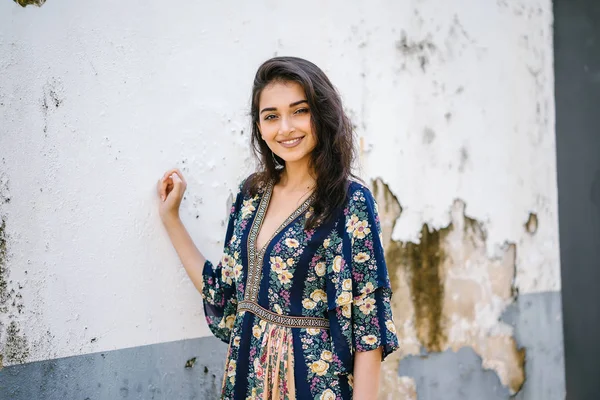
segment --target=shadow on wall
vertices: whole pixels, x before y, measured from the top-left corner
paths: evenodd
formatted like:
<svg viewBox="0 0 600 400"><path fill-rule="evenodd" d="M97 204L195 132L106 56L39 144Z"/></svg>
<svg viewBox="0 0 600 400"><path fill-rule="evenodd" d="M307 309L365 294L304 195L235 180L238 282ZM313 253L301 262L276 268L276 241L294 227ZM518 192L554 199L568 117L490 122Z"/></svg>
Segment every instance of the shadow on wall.
<svg viewBox="0 0 600 400"><path fill-rule="evenodd" d="M400 350L390 355L384 364L382 378L382 391L384 398L401 398L417 400L417 388L413 377L398 377L398 365L401 360L420 357L427 361L429 353L456 352L463 348L469 348L479 357L469 357L470 363L477 359L478 368L493 370L502 384L512 395L520 391L525 379L524 365L525 359L525 349L519 348L509 325L500 320L506 308L515 301L517 293L514 287L516 248L514 243L505 243L498 257L488 258L486 247L486 233L481 223L465 215L465 203L457 199L450 208L451 221L449 225L438 230L423 223L419 243L395 241L391 238L395 224L403 210L397 198L381 180L375 180L372 184L374 196L377 200L388 267L393 291L392 304L397 332L400 342ZM430 371L432 379L446 371L424 368Z"/></svg>
<svg viewBox="0 0 600 400"><path fill-rule="evenodd" d="M25 7L29 5L35 5L39 7L43 5L44 4L46 0L14 0L15 2L23 7Z"/></svg>

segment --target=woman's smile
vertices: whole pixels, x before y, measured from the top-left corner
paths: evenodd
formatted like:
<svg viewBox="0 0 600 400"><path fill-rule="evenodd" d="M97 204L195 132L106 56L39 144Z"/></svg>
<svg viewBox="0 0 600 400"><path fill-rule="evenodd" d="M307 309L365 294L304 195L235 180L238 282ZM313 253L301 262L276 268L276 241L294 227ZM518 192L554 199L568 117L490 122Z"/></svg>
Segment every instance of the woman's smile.
<svg viewBox="0 0 600 400"><path fill-rule="evenodd" d="M291 139L288 139L284 141L278 141L278 143L284 147L288 148L292 148L297 146L303 140L304 136L295 138Z"/></svg>

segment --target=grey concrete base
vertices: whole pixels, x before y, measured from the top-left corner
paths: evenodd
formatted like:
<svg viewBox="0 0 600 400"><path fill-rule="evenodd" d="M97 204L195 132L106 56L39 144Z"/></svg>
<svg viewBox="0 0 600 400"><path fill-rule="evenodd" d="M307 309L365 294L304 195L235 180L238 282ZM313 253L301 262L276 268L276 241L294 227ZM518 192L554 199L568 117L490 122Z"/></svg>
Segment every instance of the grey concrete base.
<svg viewBox="0 0 600 400"><path fill-rule="evenodd" d="M515 327L515 337L519 345L526 348L526 379L522 390L514 397L518 400L565 400L566 394L563 330L561 292L546 292L542 293L521 296L517 302L507 310L504 316L504 320Z"/></svg>
<svg viewBox="0 0 600 400"><path fill-rule="evenodd" d="M503 320L515 328L515 337L520 347L526 347L526 380L522 389L514 398L520 400L565 400L564 358L562 326L561 296L559 292L547 292L519 296L516 302L506 310ZM400 362L400 375L413 377L416 381L418 400L505 400L510 398L508 389L502 386L497 375L492 370L482 370L481 359L471 348L464 348L457 352L450 351L406 358Z"/></svg>
<svg viewBox="0 0 600 400"><path fill-rule="evenodd" d="M53 360L8 367L0 371L0 399L23 400L47 400L190 399L219 399L227 346L213 337L209 337ZM515 327L515 336L520 346L526 348L526 380L522 390L515 397L519 400L565 400L565 385L560 292L552 292L520 296L514 305L507 310L503 319ZM481 369L481 359L469 347L455 353L451 351L404 359L400 364L400 375L415 377L419 400L504 400L510 398L507 388L502 386L494 371ZM185 368L186 362L195 356L196 360L194 367Z"/></svg>
<svg viewBox="0 0 600 400"><path fill-rule="evenodd" d="M59 359L45 361L7 367L0 371L0 399L23 400L68 400L169 399L197 399L206 400L219 398L227 345L212 337L187 340ZM185 368L186 362L196 356L196 361L192 368Z"/></svg>
<svg viewBox="0 0 600 400"><path fill-rule="evenodd" d="M497 375L493 371L481 369L481 358L470 348L463 348L457 352L448 351L441 353L432 353L425 356L414 356L408 357L400 362L400 375L413 377L417 386L417 400L504 400L509 398L508 388L503 387Z"/></svg>

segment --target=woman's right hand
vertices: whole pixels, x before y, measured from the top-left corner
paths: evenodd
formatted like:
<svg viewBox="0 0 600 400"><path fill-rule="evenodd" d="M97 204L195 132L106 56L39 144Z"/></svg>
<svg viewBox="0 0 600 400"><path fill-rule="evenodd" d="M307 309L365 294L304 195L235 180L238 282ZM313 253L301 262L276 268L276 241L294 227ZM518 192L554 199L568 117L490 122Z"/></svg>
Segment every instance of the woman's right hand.
<svg viewBox="0 0 600 400"><path fill-rule="evenodd" d="M169 169L157 183L157 192L159 199L159 213L163 223L179 218L179 209L187 184L181 172L177 169Z"/></svg>

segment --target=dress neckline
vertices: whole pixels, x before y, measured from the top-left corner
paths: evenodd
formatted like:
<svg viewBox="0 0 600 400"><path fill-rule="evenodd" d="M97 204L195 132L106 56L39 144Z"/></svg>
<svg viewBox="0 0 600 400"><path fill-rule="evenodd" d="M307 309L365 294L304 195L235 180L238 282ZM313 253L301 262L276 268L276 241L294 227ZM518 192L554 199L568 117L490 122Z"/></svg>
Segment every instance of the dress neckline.
<svg viewBox="0 0 600 400"><path fill-rule="evenodd" d="M315 195L314 191L282 222L260 249L258 247L256 241L261 230L270 202L274 188L274 183L271 179L267 185L264 194L261 199L257 214L255 220L253 221L253 225L258 223L258 227L252 245L258 254L264 253L274 238L294 220L300 215L304 213L308 208L310 204L314 199Z"/></svg>
<svg viewBox="0 0 600 400"><path fill-rule="evenodd" d="M274 181L269 181L262 196L249 232L247 245L248 265L248 269L247 284L244 299L251 302L256 302L258 298L258 288L260 284L261 274L263 264L266 251L272 243L272 242L279 233L290 225L297 217L305 212L315 197L314 191L294 212L292 212L274 232L261 249L257 249L256 242L259 230L262 226L271 197L274 185Z"/></svg>

